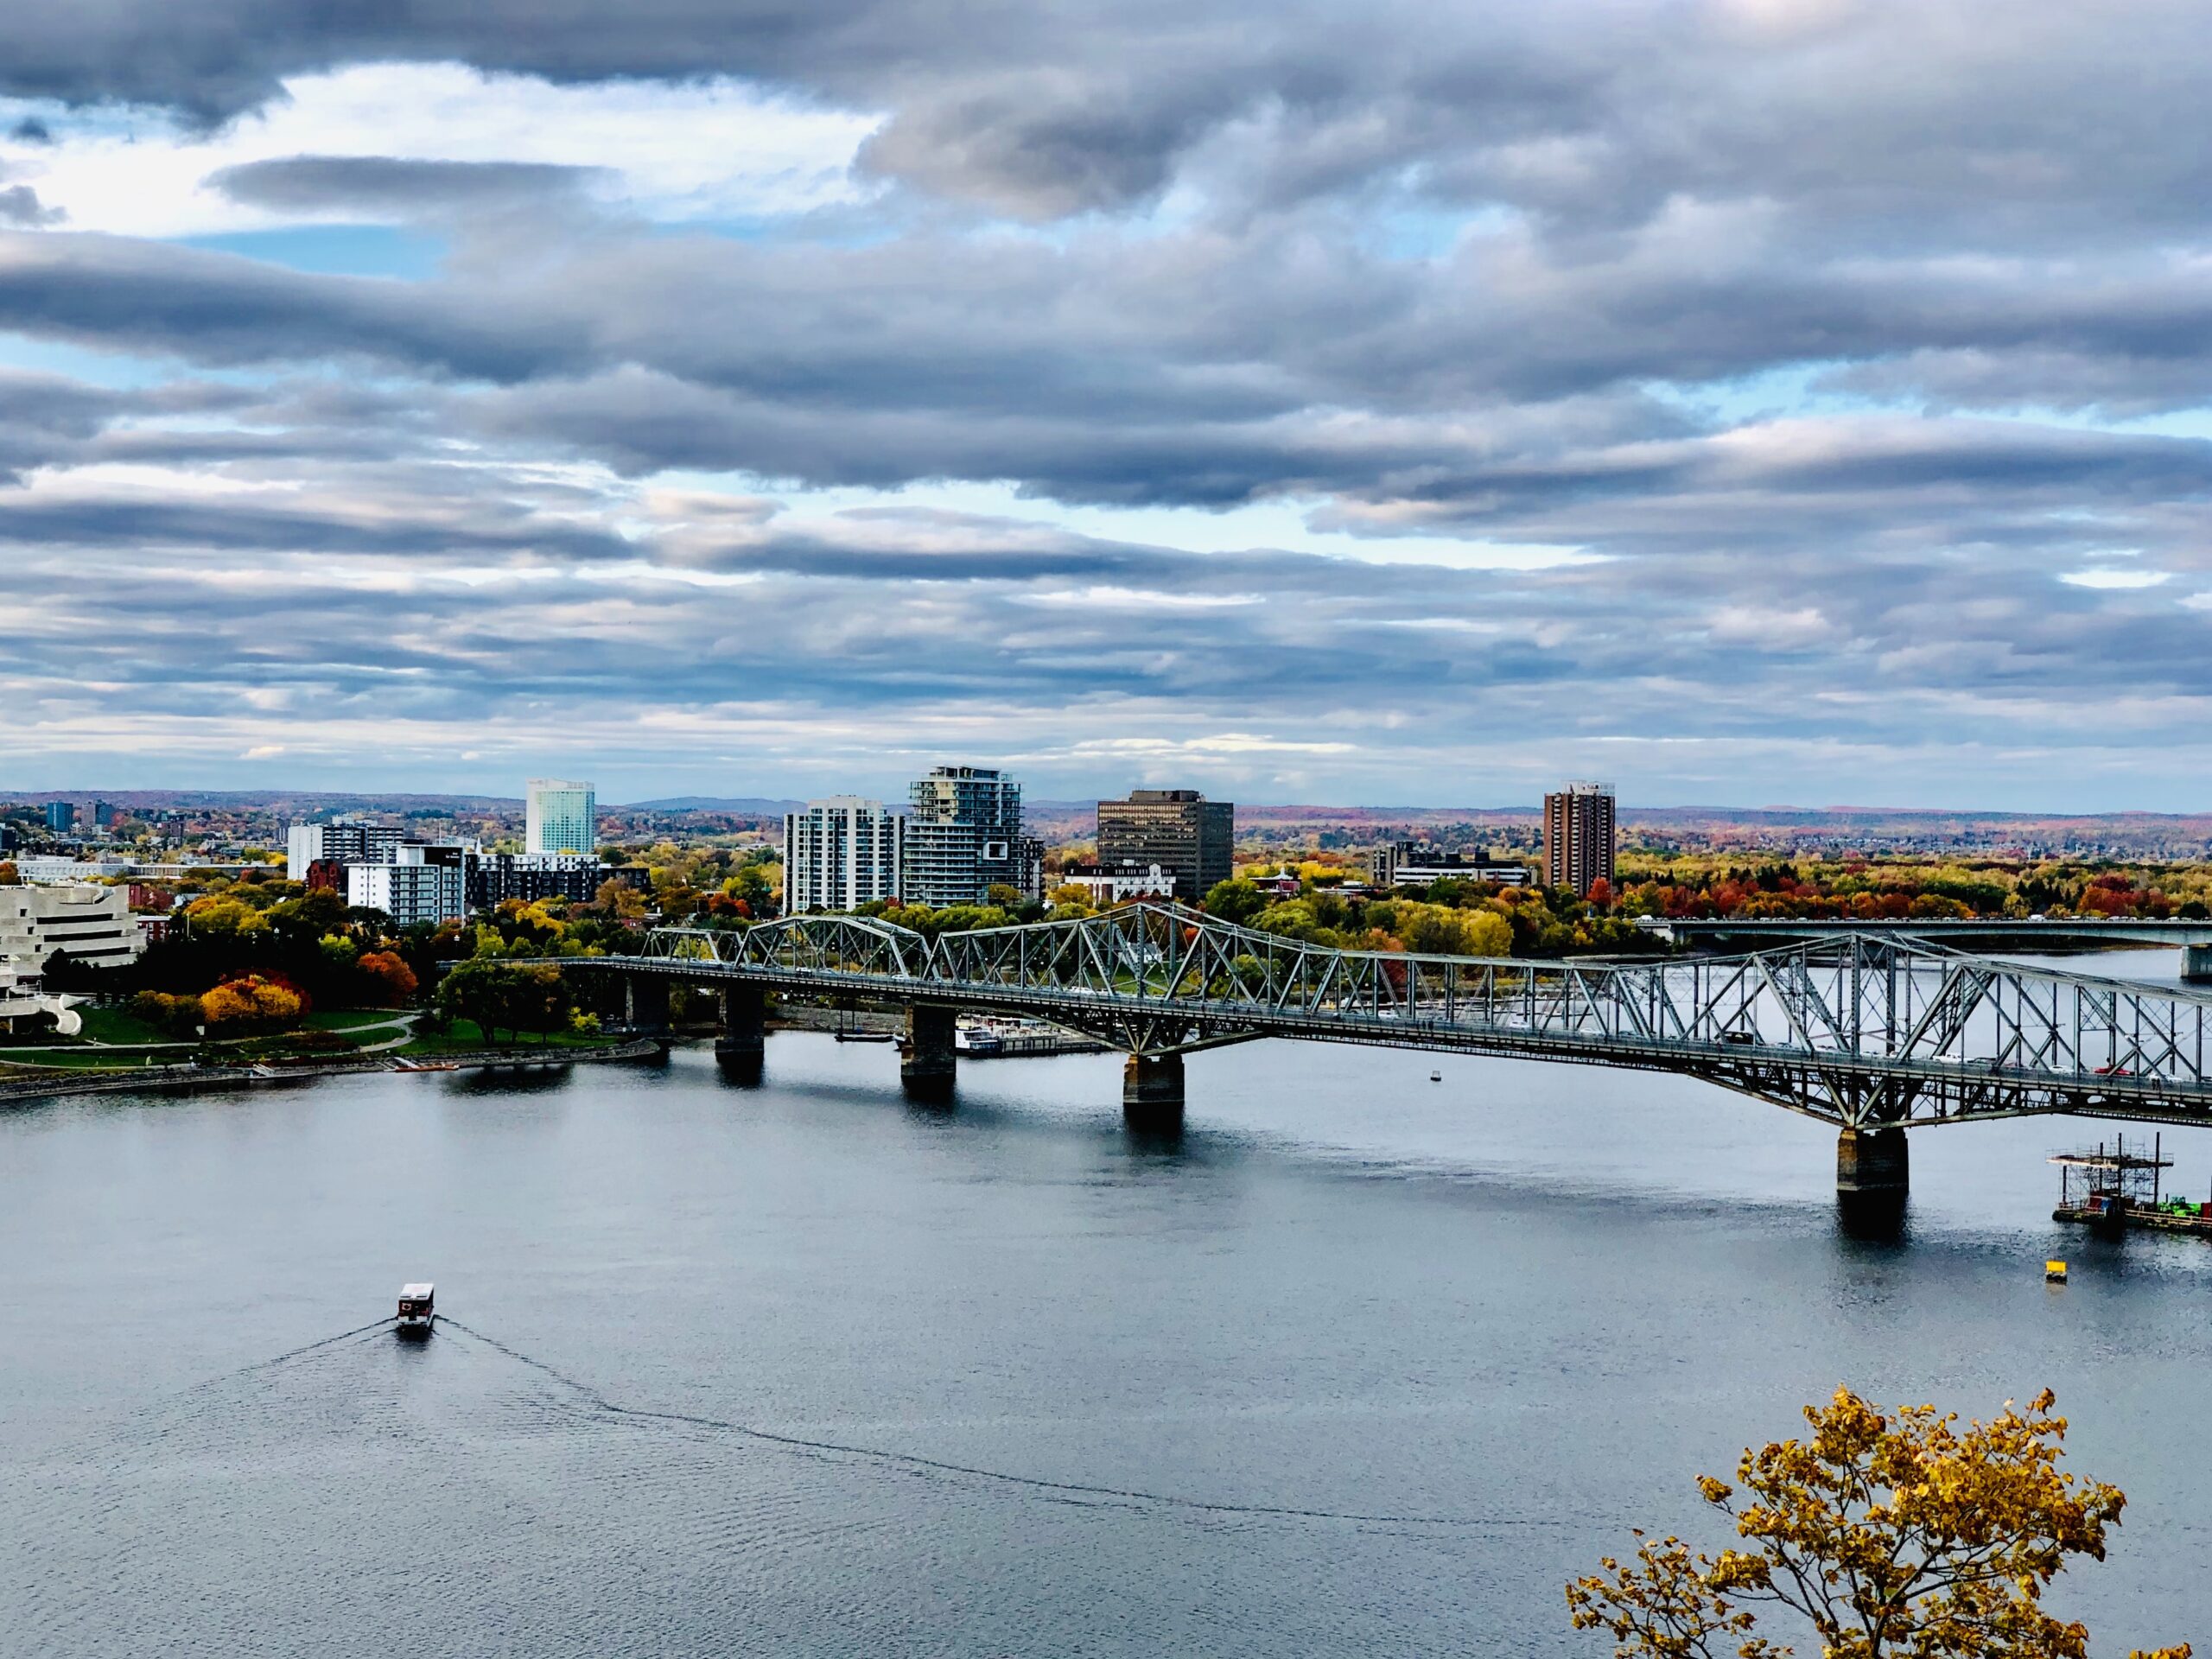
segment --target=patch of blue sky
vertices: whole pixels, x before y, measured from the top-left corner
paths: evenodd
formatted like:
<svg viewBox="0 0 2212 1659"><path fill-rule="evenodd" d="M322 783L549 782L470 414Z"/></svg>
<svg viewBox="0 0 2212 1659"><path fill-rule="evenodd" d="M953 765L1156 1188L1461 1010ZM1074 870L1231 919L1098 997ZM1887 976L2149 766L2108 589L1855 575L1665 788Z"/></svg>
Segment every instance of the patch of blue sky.
<svg viewBox="0 0 2212 1659"><path fill-rule="evenodd" d="M1409 264L1441 260L1451 256L1468 236L1500 233L1519 221L1517 211L1501 205L1471 211L1421 207L1400 207L1367 216L1360 240L1365 250L1378 258Z"/></svg>
<svg viewBox="0 0 2212 1659"><path fill-rule="evenodd" d="M173 140L180 130L177 121L165 112L139 106L106 103L73 107L58 99L0 96L0 138L27 124L45 130L45 143L59 143L66 137L137 140L140 138Z"/></svg>
<svg viewBox="0 0 2212 1659"><path fill-rule="evenodd" d="M131 391L154 385L175 377L175 361L126 353L96 350L72 343L0 331L0 369L55 375L113 391Z"/></svg>
<svg viewBox="0 0 2212 1659"><path fill-rule="evenodd" d="M1727 428L1779 418L1923 412L1927 404L1918 397L1876 398L1822 383L1852 365L1840 359L1815 359L1780 365L1743 377L1696 383L1650 382L1643 386L1648 395L1710 426ZM2148 416L2122 416L2094 408L2061 408L2031 404L1949 409L1945 412L1976 419L2082 430L2202 440L2212 439L2212 406L2172 410Z"/></svg>
<svg viewBox="0 0 2212 1659"><path fill-rule="evenodd" d="M894 241L906 227L901 223L864 207L842 205L798 213L721 214L691 217L672 216L647 222L646 233L665 238L703 236L750 243L800 243L842 248L864 248Z"/></svg>
<svg viewBox="0 0 2212 1659"><path fill-rule="evenodd" d="M1746 375L1703 382L1647 381L1641 388L1655 400L1677 409L1704 424L1726 428L1780 418L1834 416L1916 410L1919 404L1875 399L1821 385L1823 378L1850 365L1839 359L1815 359L1780 365Z"/></svg>
<svg viewBox="0 0 2212 1659"><path fill-rule="evenodd" d="M420 281L435 275L448 247L443 237L413 228L359 224L321 224L179 238L182 245L235 254L302 272Z"/></svg>

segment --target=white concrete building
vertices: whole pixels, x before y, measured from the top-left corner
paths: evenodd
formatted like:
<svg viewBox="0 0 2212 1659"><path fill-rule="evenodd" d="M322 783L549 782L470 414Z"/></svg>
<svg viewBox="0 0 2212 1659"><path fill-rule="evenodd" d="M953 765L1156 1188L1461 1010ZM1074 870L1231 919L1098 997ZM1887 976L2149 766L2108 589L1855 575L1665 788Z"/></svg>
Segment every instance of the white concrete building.
<svg viewBox="0 0 2212 1659"><path fill-rule="evenodd" d="M18 855L7 860L16 866L19 879L24 882L48 884L79 884L133 873L137 867L131 861L120 860L79 860L48 855Z"/></svg>
<svg viewBox="0 0 2212 1659"><path fill-rule="evenodd" d="M215 876L236 877L250 871L264 870L270 867L259 861L149 862L132 859L81 861L50 856L0 855L0 861L15 862L20 880L44 884L80 883L102 878L127 876L161 880L202 879Z"/></svg>
<svg viewBox="0 0 2212 1659"><path fill-rule="evenodd" d="M786 815L785 824L785 911L787 915L817 911L843 912L899 896L906 819L887 811L880 801L844 795L810 803L803 811Z"/></svg>
<svg viewBox="0 0 2212 1659"><path fill-rule="evenodd" d="M0 887L0 959L34 972L58 950L73 960L94 966L124 966L136 960L143 950L141 931L128 908L126 889L89 884Z"/></svg>
<svg viewBox="0 0 2212 1659"><path fill-rule="evenodd" d="M311 862L327 861L343 864L391 861L406 833L398 826L338 821L327 823L295 823L287 827L287 876L289 880L305 882Z"/></svg>
<svg viewBox="0 0 2212 1659"><path fill-rule="evenodd" d="M531 779L526 785L526 852L531 854L595 854L595 791L592 783L551 779Z"/></svg>
<svg viewBox="0 0 2212 1659"><path fill-rule="evenodd" d="M12 1033L19 1029L44 1030L50 1019L53 1029L61 1035L74 1036L82 1030L81 1016L73 1009L78 998L44 993L38 969L34 966L0 959L0 1027Z"/></svg>
<svg viewBox="0 0 2212 1659"><path fill-rule="evenodd" d="M1141 868L1133 864L1072 866L1063 871L1055 885L1072 885L1083 887L1090 893L1089 902L1096 909L1128 899L1146 897L1173 899L1177 888L1176 874L1156 862Z"/></svg>
<svg viewBox="0 0 2212 1659"><path fill-rule="evenodd" d="M346 894L348 906L382 911L399 927L463 920L467 912L467 861L457 856L448 861L429 861L424 856L426 848L405 844L397 849L396 861L389 863L356 863L346 866Z"/></svg>

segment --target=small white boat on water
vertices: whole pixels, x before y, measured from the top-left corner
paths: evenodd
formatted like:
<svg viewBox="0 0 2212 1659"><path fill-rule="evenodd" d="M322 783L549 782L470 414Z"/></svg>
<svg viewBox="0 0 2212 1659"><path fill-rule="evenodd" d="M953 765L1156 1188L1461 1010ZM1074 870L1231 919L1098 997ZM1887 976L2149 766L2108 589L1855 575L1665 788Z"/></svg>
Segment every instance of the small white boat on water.
<svg viewBox="0 0 2212 1659"><path fill-rule="evenodd" d="M399 1294L396 1325L397 1332L404 1338L426 1338L430 1333L434 1320L434 1284L425 1282L404 1284Z"/></svg>

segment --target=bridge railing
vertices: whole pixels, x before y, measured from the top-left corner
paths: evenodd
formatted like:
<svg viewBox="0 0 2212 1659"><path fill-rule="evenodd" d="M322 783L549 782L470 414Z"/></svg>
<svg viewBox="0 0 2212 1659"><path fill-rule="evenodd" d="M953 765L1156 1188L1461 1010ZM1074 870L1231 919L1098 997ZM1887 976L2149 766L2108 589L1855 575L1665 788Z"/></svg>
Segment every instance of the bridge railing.
<svg viewBox="0 0 2212 1659"><path fill-rule="evenodd" d="M1555 963L1340 949L1247 929L1179 906L1139 903L1082 919L927 935L882 918L807 915L740 931L658 930L648 954L776 979L910 998L931 989L970 1002L1001 995L1075 1019L1110 1011L1262 1030L1476 1033L1635 1052L1792 1057L1815 1064L1969 1070L1981 1075L2105 1080L2107 1087L2207 1090L2205 1033L2212 1001L2205 993L1997 963L1916 940L1844 936L1734 957L1618 963Z"/></svg>

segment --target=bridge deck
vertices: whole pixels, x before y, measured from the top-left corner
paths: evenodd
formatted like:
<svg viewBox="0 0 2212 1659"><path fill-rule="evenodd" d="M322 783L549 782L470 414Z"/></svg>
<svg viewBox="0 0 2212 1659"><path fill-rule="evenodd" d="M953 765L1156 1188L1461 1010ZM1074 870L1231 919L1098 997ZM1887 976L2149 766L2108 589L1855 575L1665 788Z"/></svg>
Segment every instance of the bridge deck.
<svg viewBox="0 0 2212 1659"><path fill-rule="evenodd" d="M1846 1128L1908 1125L2056 1112L2174 1123L2212 1123L2212 1087L2204 1065L2212 995L1997 963L1914 939L1838 937L1736 957L1605 964L1500 961L1338 950L1245 930L1178 906L1144 903L1076 920L926 937L889 922L854 917L799 917L743 931L659 930L643 957L597 959L607 970L710 985L740 983L807 996L855 996L1039 1016L1140 1055L1166 1053L1270 1036L1498 1055L1687 1073Z"/></svg>

